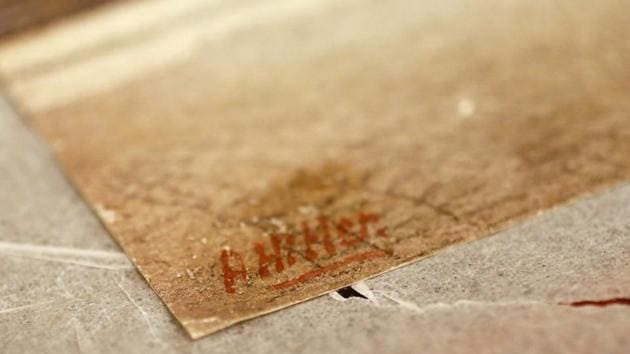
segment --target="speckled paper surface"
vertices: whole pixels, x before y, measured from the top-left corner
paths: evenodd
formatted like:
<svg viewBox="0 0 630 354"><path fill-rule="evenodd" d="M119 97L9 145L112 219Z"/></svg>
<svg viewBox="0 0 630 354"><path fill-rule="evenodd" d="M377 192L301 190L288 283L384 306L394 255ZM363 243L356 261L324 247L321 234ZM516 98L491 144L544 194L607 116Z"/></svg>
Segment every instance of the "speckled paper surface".
<svg viewBox="0 0 630 354"><path fill-rule="evenodd" d="M630 291L630 190L627 186L557 209L480 241L452 247L427 259L368 280L360 288L370 299L355 298L338 301L339 296L323 296L291 308L236 325L226 330L196 341L190 340L119 248L107 234L61 173L43 143L34 137L4 103L0 101L0 232L0 347L4 352L71 353L93 352L106 353L229 353L240 352L263 353L328 353L341 349L349 353L417 352L418 348L435 353L614 353L625 354L630 346L627 329L630 324L630 307L621 305L577 307L563 305L576 302L628 297Z"/></svg>

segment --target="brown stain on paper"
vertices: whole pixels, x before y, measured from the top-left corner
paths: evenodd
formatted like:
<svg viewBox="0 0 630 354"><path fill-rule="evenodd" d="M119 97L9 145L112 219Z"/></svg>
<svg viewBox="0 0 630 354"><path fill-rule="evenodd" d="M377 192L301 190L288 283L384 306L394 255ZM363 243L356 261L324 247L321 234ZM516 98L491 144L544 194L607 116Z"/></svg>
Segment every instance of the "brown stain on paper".
<svg viewBox="0 0 630 354"><path fill-rule="evenodd" d="M245 27L221 39L202 41L182 62L166 63L160 70L97 93L55 96L49 101L33 101L23 88L46 87L46 77L23 82L4 73L19 104L28 112L31 124L51 142L65 170L148 281L189 333L196 338L238 322L306 300L427 256L449 245L480 239L543 210L630 179L630 67L630 48L625 45L630 28L614 0L595 3L553 2L470 2L453 0L436 7L420 2L397 1L356 5L322 5L308 15ZM85 79L68 70L64 79L79 84ZM93 79L109 85L108 78L95 71ZM55 103L55 97L71 97L71 101Z"/></svg>
<svg viewBox="0 0 630 354"><path fill-rule="evenodd" d="M605 307L609 306L618 305L630 306L630 298L612 298L614 299L596 300L587 300L572 302L567 305L575 307L587 307L591 306L596 307Z"/></svg>
<svg viewBox="0 0 630 354"><path fill-rule="evenodd" d="M100 0L56 0L52 1L48 0L2 0L0 3L0 37L10 35L15 33L49 24L55 20L59 20L65 17L112 1Z"/></svg>
<svg viewBox="0 0 630 354"><path fill-rule="evenodd" d="M294 211L300 208L315 208L319 209L331 204L335 200L340 198L345 194L364 187L364 183L367 173L355 171L347 164L331 162L325 162L320 166L299 168L289 173L288 178L282 177L272 183L259 195L250 197L243 210L243 218L283 216L287 211Z"/></svg>

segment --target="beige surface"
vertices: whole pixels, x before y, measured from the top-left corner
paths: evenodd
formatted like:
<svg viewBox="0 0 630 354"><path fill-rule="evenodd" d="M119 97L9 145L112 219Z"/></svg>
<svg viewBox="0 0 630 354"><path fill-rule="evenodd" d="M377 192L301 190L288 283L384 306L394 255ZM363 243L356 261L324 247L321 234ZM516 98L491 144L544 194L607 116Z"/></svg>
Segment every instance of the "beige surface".
<svg viewBox="0 0 630 354"><path fill-rule="evenodd" d="M196 338L242 320L304 300L414 260L452 244L482 238L523 217L630 178L629 68L628 25L618 2L478 2L448 1L439 3L403 1L331 4L243 3L218 7L228 15L176 22L171 32L153 31L133 41L92 43L84 50L15 70L7 63L0 65L9 89L32 123L52 144L66 170L120 244L183 326ZM5 49L13 57L31 53L18 41ZM194 42L183 55L167 45L172 41ZM143 57L171 58L144 63ZM277 16L275 5L290 16ZM266 258L274 251L281 259Z"/></svg>
<svg viewBox="0 0 630 354"><path fill-rule="evenodd" d="M343 302L324 296L290 308L240 324L194 342L176 322L62 176L47 150L0 101L0 311L0 352L7 353L262 353L330 353L342 350L346 353L410 353L418 351L436 353L627 353L629 349L630 307L617 305L605 307L571 307L558 304L587 300L602 300L630 296L630 189L626 186L568 207L559 208L519 226L477 242L451 248L425 260L367 281L372 297L363 287L359 287L371 300L352 298Z"/></svg>
<svg viewBox="0 0 630 354"><path fill-rule="evenodd" d="M0 0L0 37L14 34L21 31L48 24L77 12L84 11L108 1L102 0Z"/></svg>

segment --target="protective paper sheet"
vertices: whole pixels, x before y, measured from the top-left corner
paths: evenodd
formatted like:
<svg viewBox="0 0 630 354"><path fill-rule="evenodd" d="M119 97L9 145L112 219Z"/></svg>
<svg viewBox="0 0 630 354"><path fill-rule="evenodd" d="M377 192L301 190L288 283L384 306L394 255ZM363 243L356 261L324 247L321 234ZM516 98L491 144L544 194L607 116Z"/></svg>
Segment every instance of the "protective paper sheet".
<svg viewBox="0 0 630 354"><path fill-rule="evenodd" d="M630 7L616 2L447 1L335 2L294 1L211 3L191 0L176 6L158 1L119 4L38 33L5 42L0 48L0 71L12 96L33 127L49 141L68 175L163 301L194 339L240 321L282 308L419 259L449 245L485 237L526 216L630 178L630 68L629 27L624 15Z"/></svg>

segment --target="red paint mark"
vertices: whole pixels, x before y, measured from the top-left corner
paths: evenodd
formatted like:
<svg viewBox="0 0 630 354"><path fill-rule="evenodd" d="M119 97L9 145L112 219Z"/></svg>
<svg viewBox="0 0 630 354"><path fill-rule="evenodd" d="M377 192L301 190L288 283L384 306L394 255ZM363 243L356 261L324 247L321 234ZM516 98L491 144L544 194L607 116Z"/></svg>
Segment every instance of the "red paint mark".
<svg viewBox="0 0 630 354"><path fill-rule="evenodd" d="M317 244L318 239L316 234L310 232L309 225L307 221L303 221L302 225L304 236L304 241L306 250L305 251L305 256L308 260L313 261L318 257L317 251L313 250L311 246Z"/></svg>
<svg viewBox="0 0 630 354"><path fill-rule="evenodd" d="M271 237L272 252L270 255L266 255L264 243L260 242L255 244L255 251L257 252L259 260L259 275L262 277L266 277L270 275L268 268L269 263L275 263L276 272L282 272L284 268L281 251L281 240L279 235L273 234Z"/></svg>
<svg viewBox="0 0 630 354"><path fill-rule="evenodd" d="M330 257L336 254L336 252L335 247L331 238L331 236L328 225L328 219L324 216L320 216L318 219L323 235L323 241L324 247Z"/></svg>
<svg viewBox="0 0 630 354"><path fill-rule="evenodd" d="M370 259L382 257L388 255L382 251L368 251L361 253L348 256L336 262L334 262L324 267L309 271L295 278L271 286L272 289L278 290L290 288L327 273L331 272L344 266L355 262L359 262Z"/></svg>
<svg viewBox="0 0 630 354"><path fill-rule="evenodd" d="M355 225L352 221L346 218L341 218L337 224L337 230L343 246L350 247L354 246L363 240L362 239L361 235L358 237L351 237L352 235L351 228Z"/></svg>
<svg viewBox="0 0 630 354"><path fill-rule="evenodd" d="M630 306L630 298L612 298L614 299L598 300L590 300L574 302L568 304L568 305L576 307L594 306L599 307L604 307L612 305L623 305Z"/></svg>
<svg viewBox="0 0 630 354"><path fill-rule="evenodd" d="M360 212L359 217L359 222L361 226L360 237L365 240L368 236L369 232L368 227L368 223L376 223L381 219L378 215ZM377 230L377 234L382 237L387 237L386 230L385 228L381 228Z"/></svg>
<svg viewBox="0 0 630 354"><path fill-rule="evenodd" d="M239 253L232 251L228 249L222 249L220 257L223 269L224 287L227 293L236 293L235 284L237 277L240 277L247 281L248 276L243 259ZM240 269L238 270L233 269L230 265L229 262L230 257L235 258L240 264Z"/></svg>
<svg viewBox="0 0 630 354"><path fill-rule="evenodd" d="M295 235L291 234L290 234L288 235L287 236L287 244L290 248L289 252L287 256L287 262L288 266L290 266L296 263L296 259L293 255L294 252L292 250L295 246Z"/></svg>
<svg viewBox="0 0 630 354"><path fill-rule="evenodd" d="M371 237L387 237L386 227L378 228L379 215L360 212L352 218L343 217L335 221L321 215L315 220L301 222L303 235L295 232L285 233L273 233L263 241L251 244L255 256L243 258L240 254L227 248L220 252L220 261L223 267L223 275L225 291L231 294L236 293L236 284L239 279L249 281L250 270L243 260L257 258L257 276L253 279L270 277L275 274L280 274L299 261L295 254L300 254L302 250L306 259L313 262L325 254L331 257L338 255L338 249L345 249L349 250L366 241ZM274 289L282 289L287 288L334 270L354 262L387 255L382 251L371 251L347 256L338 261L330 260L331 264L321 268L308 271L298 277L270 287Z"/></svg>

